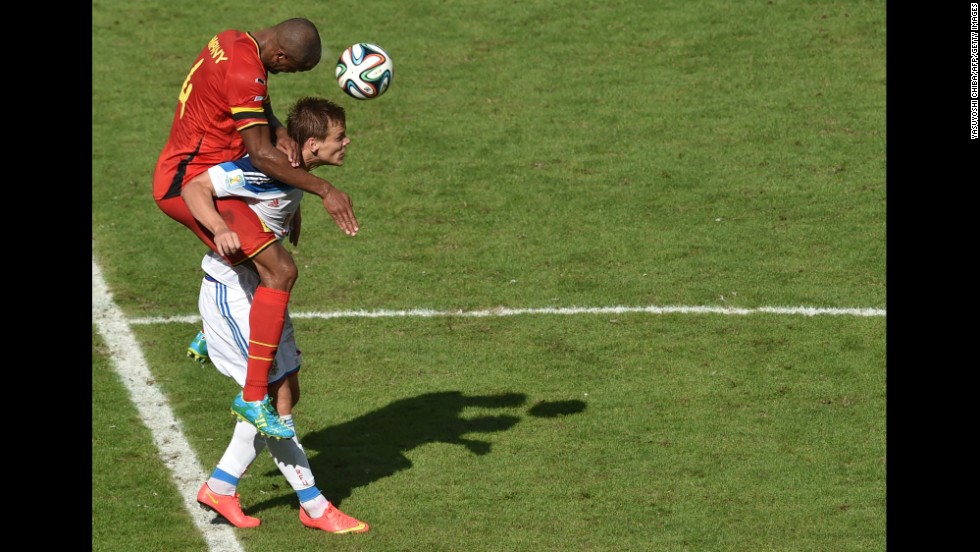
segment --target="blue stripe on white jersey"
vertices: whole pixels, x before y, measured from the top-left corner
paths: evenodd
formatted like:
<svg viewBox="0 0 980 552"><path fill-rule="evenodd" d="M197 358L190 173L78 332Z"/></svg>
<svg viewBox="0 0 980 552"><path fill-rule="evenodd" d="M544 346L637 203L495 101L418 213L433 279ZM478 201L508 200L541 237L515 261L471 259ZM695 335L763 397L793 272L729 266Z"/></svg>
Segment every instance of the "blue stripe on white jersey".
<svg viewBox="0 0 980 552"><path fill-rule="evenodd" d="M265 200L284 197L296 189L291 186L280 181L273 179L255 168L248 156L238 160L223 162L208 170L217 196L222 197L232 196L249 197Z"/></svg>

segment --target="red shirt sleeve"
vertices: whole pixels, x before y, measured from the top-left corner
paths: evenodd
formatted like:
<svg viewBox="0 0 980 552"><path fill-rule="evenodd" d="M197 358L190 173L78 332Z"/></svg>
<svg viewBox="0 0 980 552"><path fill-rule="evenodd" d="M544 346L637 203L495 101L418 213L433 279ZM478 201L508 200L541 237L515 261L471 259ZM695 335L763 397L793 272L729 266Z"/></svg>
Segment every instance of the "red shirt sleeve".
<svg viewBox="0 0 980 552"><path fill-rule="evenodd" d="M247 33L242 33L242 37L235 41L233 47L237 50L232 53L229 60L230 66L226 74L225 90L227 95L227 104L230 108L235 127L239 131L258 124L268 124L264 106L268 101L268 74L258 54L258 46Z"/></svg>

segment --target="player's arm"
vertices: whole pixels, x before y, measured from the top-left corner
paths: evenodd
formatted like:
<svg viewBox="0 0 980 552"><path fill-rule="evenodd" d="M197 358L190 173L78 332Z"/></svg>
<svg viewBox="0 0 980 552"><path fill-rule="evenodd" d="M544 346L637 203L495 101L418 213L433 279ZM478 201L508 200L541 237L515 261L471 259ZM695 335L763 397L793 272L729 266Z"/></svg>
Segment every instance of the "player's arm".
<svg viewBox="0 0 980 552"><path fill-rule="evenodd" d="M242 129L240 133L253 165L259 170L271 178L320 197L324 207L343 231L350 236L356 235L359 228L349 196L344 192L325 180L303 169L291 166L287 157L272 144L269 125L259 124Z"/></svg>
<svg viewBox="0 0 980 552"><path fill-rule="evenodd" d="M273 112L271 104L265 104L264 107L266 117L273 131L274 135L276 148L285 153L292 167L300 167L302 158L302 153L301 146L288 134L288 130L278 119Z"/></svg>
<svg viewBox="0 0 980 552"><path fill-rule="evenodd" d="M215 191L208 172L206 171L189 181L183 186L181 195L192 215L213 234L217 252L228 257L241 249L240 237L229 228L217 210L214 203Z"/></svg>

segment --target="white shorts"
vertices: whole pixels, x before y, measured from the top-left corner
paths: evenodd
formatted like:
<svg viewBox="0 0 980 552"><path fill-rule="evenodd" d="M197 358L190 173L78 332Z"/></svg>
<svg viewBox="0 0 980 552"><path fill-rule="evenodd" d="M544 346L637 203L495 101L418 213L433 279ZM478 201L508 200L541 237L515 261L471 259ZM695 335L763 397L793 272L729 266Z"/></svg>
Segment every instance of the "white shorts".
<svg viewBox="0 0 980 552"><path fill-rule="evenodd" d="M247 356L249 333L249 312L255 289L251 286L247 289L240 286L228 286L206 276L202 281L199 297L199 305L209 358L219 372L234 379L244 389L247 368ZM301 365L301 353L296 345L292 320L287 312L278 351L269 372L269 383L275 383L289 374L299 370Z"/></svg>

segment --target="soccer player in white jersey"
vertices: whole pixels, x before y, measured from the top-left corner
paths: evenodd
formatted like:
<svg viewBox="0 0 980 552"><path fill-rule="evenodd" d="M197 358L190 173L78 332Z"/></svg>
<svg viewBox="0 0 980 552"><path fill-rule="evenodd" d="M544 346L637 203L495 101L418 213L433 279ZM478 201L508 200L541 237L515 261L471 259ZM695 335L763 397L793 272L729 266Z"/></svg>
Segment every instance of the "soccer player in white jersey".
<svg viewBox="0 0 980 552"><path fill-rule="evenodd" d="M231 441L209 479L201 486L197 498L199 503L216 511L236 527L257 527L261 520L245 514L241 508L237 487L239 480L263 448L267 448L279 469L297 494L300 504L300 519L303 525L333 533L361 533L369 530L369 525L343 513L327 500L316 486L308 459L297 435L289 439L266 438L253 425L238 419ZM250 305L259 280L258 272L248 262L233 266L221 255L210 250L202 260L204 276L199 297L199 307L207 342L207 352L214 367L244 388L247 369ZM244 197L260 218L280 240L287 239L295 246L298 242L301 224L300 203L303 191L273 180L253 167L249 157L214 166L185 185L184 197L188 201L213 201L232 196ZM350 140L347 134L344 108L326 99L309 97L298 100L290 110L287 126L290 136L302 146L303 166L308 170L325 165L342 166ZM282 422L295 430L291 410L300 397L298 376L302 356L296 345L293 325L287 312L281 341L269 374L269 394ZM231 256L241 247L235 232L216 232L214 240L223 256Z"/></svg>

